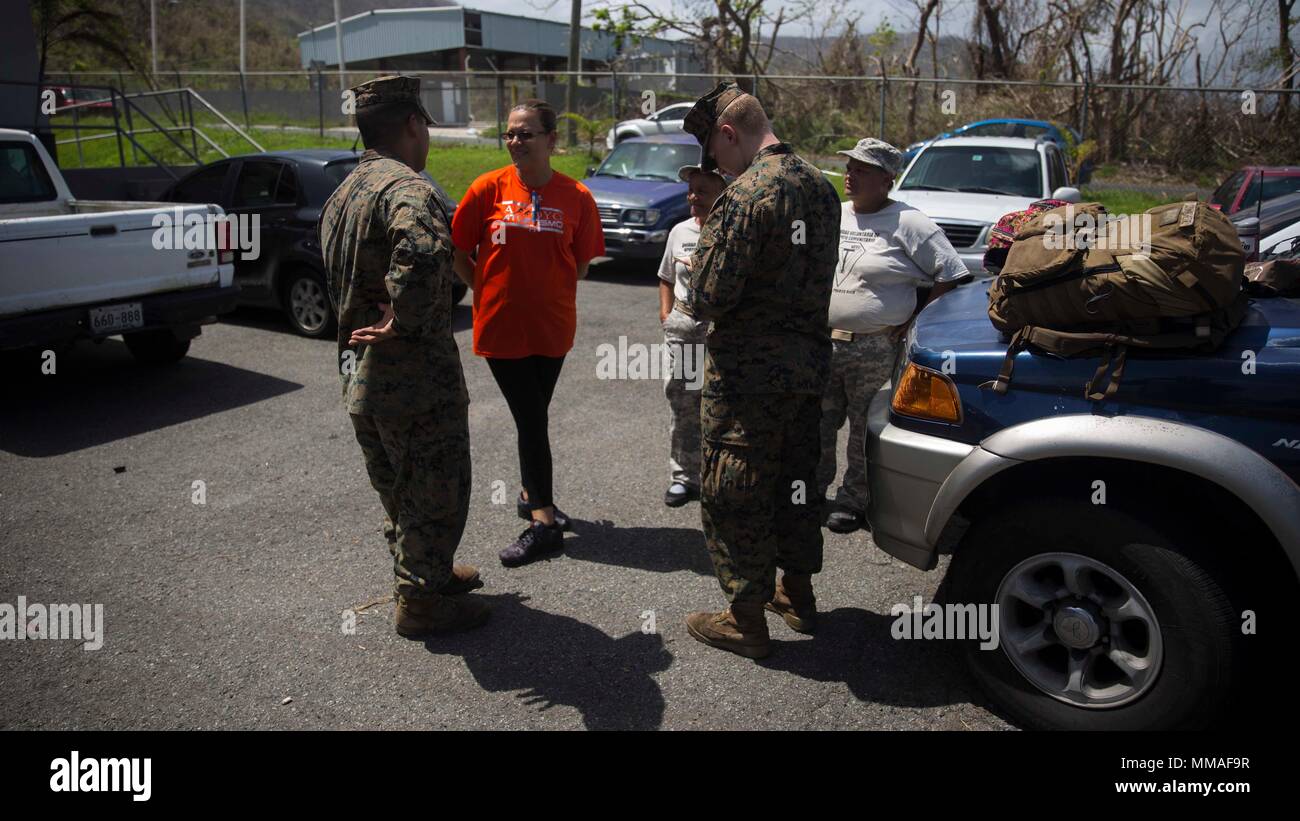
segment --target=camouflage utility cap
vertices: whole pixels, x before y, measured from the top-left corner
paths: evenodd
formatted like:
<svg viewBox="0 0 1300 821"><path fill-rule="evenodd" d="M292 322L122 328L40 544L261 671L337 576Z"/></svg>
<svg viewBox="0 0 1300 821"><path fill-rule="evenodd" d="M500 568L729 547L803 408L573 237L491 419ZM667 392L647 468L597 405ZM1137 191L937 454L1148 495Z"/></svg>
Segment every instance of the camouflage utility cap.
<svg viewBox="0 0 1300 821"><path fill-rule="evenodd" d="M683 120L683 130L695 137L702 147L702 169L709 172L717 168L716 163L708 151L708 141L719 117L734 102L745 94L735 82L722 82L710 92L698 100Z"/></svg>
<svg viewBox="0 0 1300 821"><path fill-rule="evenodd" d="M429 125L436 124L423 105L420 96L420 78L401 75L388 75L364 82L351 89L355 99L355 106L358 111L370 106L401 102L412 102Z"/></svg>

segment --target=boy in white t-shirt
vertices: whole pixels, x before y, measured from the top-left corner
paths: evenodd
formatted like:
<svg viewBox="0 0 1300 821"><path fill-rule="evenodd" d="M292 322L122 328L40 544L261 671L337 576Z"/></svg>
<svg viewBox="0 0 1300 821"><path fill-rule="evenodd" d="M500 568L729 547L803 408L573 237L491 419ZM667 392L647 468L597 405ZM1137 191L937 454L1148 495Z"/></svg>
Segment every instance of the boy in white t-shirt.
<svg viewBox="0 0 1300 821"><path fill-rule="evenodd" d="M831 530L847 534L864 525L868 495L864 452L867 408L876 391L889 377L898 353L898 346L918 308L917 287L931 285L930 301L955 287L956 281L970 274L940 228L919 210L888 198L895 177L902 167L902 152L882 141L870 138L860 141L853 150L837 152L849 157L844 186L850 201L843 203L839 261L833 286L828 318L833 342L832 374L823 398L821 432L822 449L818 473L819 491L823 499L835 476L837 433L847 419L850 427L846 472L823 523Z"/></svg>
<svg viewBox="0 0 1300 821"><path fill-rule="evenodd" d="M689 261L699 237L702 221L726 185L724 178L714 172L707 172L696 166L685 166L679 170L679 177L689 185L687 196L691 216L671 229L659 271L659 313L670 365L665 376L665 393L670 407L670 460L671 483L663 498L666 505L676 507L699 498L701 450L700 431L701 396L700 392L703 351L708 323L697 320L685 310Z"/></svg>

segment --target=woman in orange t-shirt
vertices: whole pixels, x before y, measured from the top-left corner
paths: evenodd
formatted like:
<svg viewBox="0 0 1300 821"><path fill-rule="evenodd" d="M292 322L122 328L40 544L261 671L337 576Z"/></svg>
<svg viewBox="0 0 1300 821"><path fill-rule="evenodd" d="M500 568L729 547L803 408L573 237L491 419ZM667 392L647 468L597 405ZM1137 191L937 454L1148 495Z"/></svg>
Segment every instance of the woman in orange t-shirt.
<svg viewBox="0 0 1300 821"><path fill-rule="evenodd" d="M473 350L485 358L516 423L522 486L516 509L531 524L516 541L499 554L504 566L517 566L561 550L568 518L554 506L548 423L549 404L566 354L572 348L576 329L576 281L585 277L590 260L604 254L603 232L594 198L582 184L553 170L549 161L557 142L555 111L542 100L525 100L510 110L505 138L513 164L482 175L473 182L454 214L452 230L456 272L473 290Z"/></svg>

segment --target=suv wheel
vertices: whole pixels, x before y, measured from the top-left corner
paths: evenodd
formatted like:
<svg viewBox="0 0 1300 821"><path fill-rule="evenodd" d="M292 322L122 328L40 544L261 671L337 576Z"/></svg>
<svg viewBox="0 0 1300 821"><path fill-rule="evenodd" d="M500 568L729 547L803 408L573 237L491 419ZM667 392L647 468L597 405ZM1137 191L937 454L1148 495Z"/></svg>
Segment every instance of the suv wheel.
<svg viewBox="0 0 1300 821"><path fill-rule="evenodd" d="M998 648L981 651L978 641L965 643L965 654L974 677L991 699L1014 719L1029 726L1057 729L1173 729L1199 727L1211 722L1226 709L1237 655L1233 636L1238 624L1224 588L1198 557L1193 541L1162 520L1148 522L1113 507L1053 498L1024 506L1005 508L973 524L950 566L953 599L960 604L997 604Z"/></svg>
<svg viewBox="0 0 1300 821"><path fill-rule="evenodd" d="M285 312L291 324L299 334L313 338L322 338L332 335L334 328L334 317L324 280L315 272L308 270L292 271L287 277L283 289L283 303Z"/></svg>

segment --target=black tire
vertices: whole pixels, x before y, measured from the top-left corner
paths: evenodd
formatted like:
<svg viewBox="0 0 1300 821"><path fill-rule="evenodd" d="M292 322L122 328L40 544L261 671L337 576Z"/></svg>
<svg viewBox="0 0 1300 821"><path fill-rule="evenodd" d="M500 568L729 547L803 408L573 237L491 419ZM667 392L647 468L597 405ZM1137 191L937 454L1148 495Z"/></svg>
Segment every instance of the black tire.
<svg viewBox="0 0 1300 821"><path fill-rule="evenodd" d="M462 300L468 291L468 287L462 282L455 282L452 287L452 301L453 305L459 304Z"/></svg>
<svg viewBox="0 0 1300 821"><path fill-rule="evenodd" d="M319 273L309 269L296 269L288 272L283 278L281 288L281 302L286 316L290 324L298 334L311 338L325 338L334 336L336 327L334 314L324 279Z"/></svg>
<svg viewBox="0 0 1300 821"><path fill-rule="evenodd" d="M176 363L186 355L191 343L190 339L179 340L171 330L162 329L134 333L124 334L123 339L129 351L138 362L149 365L168 365Z"/></svg>
<svg viewBox="0 0 1300 821"><path fill-rule="evenodd" d="M1228 709L1234 676L1240 674L1239 623L1221 580L1212 573L1194 534L1176 528L1171 519L1134 515L1111 506L1073 500L1050 498L996 511L974 523L956 551L949 572L953 600L958 603L993 603L1011 570L1037 595L1054 587L1062 596L1043 606L1040 613L1059 613L1062 621L1039 622L1039 609L1009 595L999 612L1000 644L995 650L980 650L977 642L963 643L971 674L993 702L1019 724L1043 729L1134 730L1195 729L1211 724ZM1119 673L1115 706L1082 706L1064 701L1065 687L1050 696L1012 661L1013 654L1045 684L1065 680L1042 675L1075 659L1092 658L1089 669L1105 687L1104 672ZM1067 620L1061 607L1081 600L1056 583L1052 563L1060 561L1062 567L1085 567L1079 578L1113 604L1121 600L1125 583L1141 596L1126 595L1133 610L1153 615L1154 621L1103 617ZM1146 649L1135 654L1147 660L1146 671L1126 677L1107 655L1128 641ZM1058 626L1099 625L1100 631L1074 630L1073 640L1087 643L1093 635L1102 636L1088 649L1067 649ZM1017 634L1048 637L1056 645L1026 653L1016 653L1013 638ZM1137 680L1146 684L1129 688L1128 702L1120 702L1124 688ZM1110 573L1118 574L1119 584L1112 587Z"/></svg>

